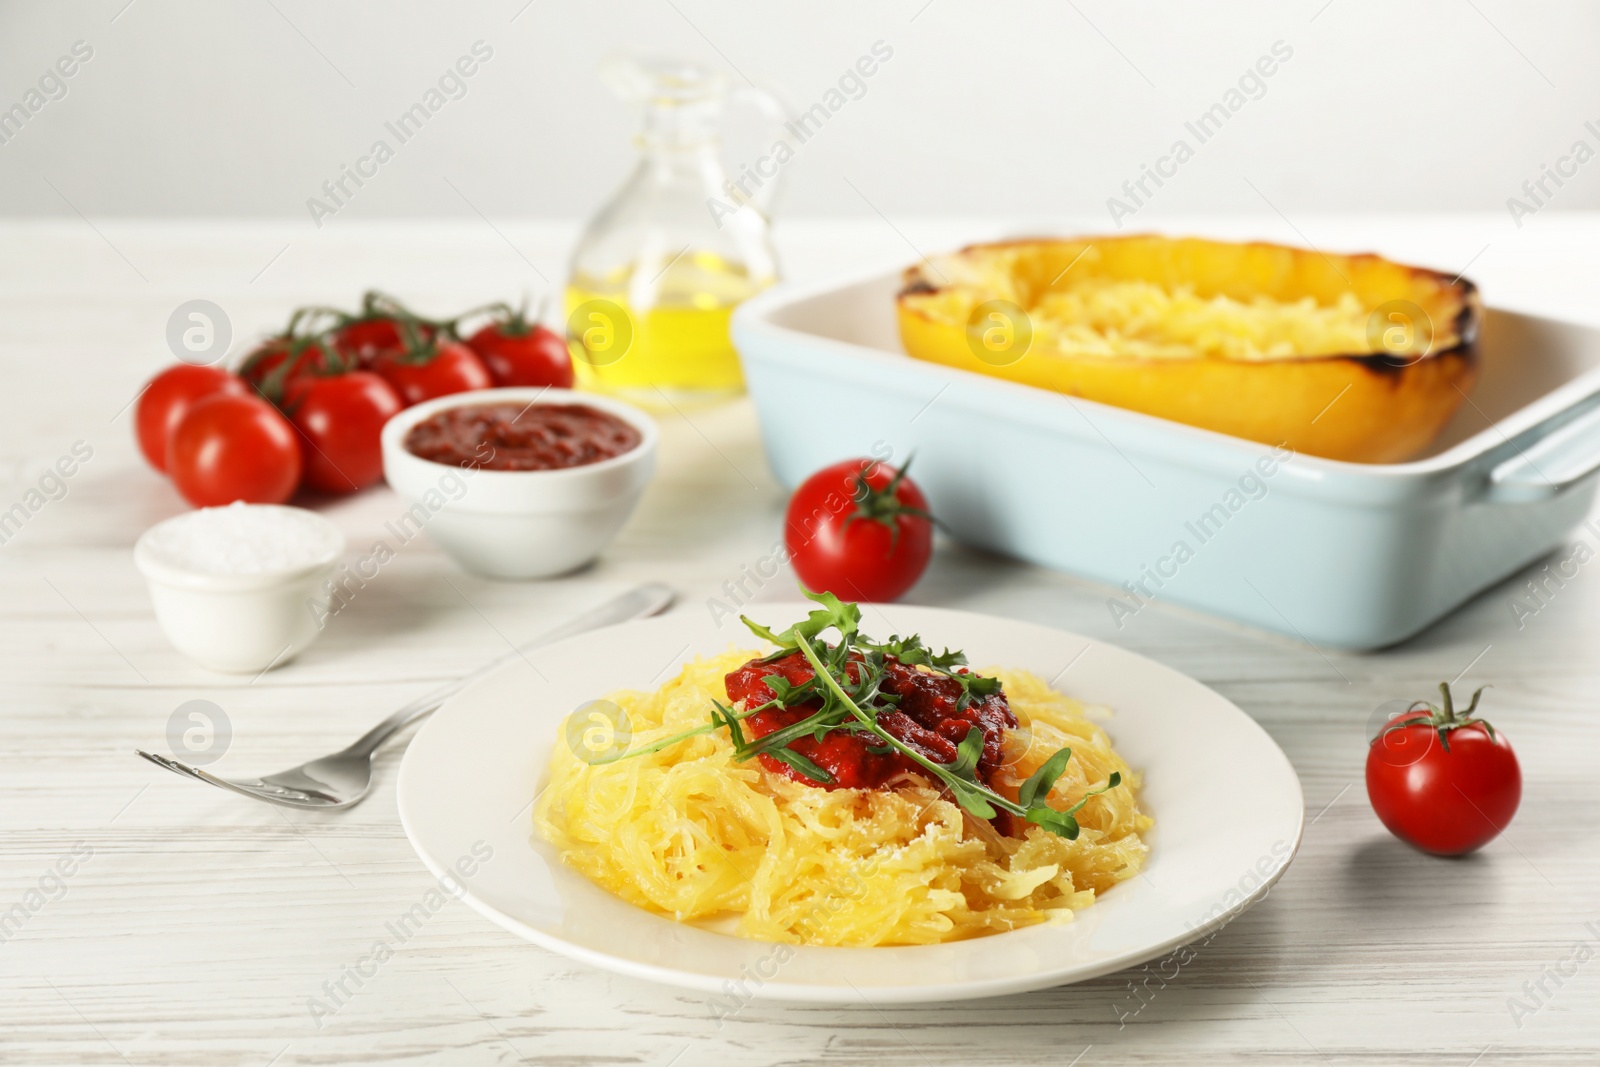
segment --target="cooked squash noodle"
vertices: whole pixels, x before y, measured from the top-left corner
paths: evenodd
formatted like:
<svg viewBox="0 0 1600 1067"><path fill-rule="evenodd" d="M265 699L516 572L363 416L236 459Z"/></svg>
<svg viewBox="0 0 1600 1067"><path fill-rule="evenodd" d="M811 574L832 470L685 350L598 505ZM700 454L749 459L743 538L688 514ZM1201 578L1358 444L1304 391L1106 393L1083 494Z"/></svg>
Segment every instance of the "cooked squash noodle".
<svg viewBox="0 0 1600 1067"><path fill-rule="evenodd" d="M757 761L737 762L725 729L690 738L654 752L610 763L591 764L559 742L550 756L548 785L534 808L535 829L559 849L564 862L599 885L636 905L688 922L731 921L733 933L757 940L816 945L859 946L937 943L1070 918L1106 890L1138 874L1148 853L1141 835L1153 822L1137 805L1138 781L1082 706L1025 671L994 670L1022 727L1008 734L1005 765L994 775L994 788L1013 800L1021 783L1057 749L1070 744L1073 756L1050 796L1050 805L1063 810L1119 770L1124 786L1092 797L1077 815L1082 833L1072 841L1033 826L1014 839L966 813L919 775L907 774L887 790L819 789L764 770ZM654 693L626 691L608 697L628 714L632 746L641 747L704 724L713 699L723 699L723 677L761 652L744 651L695 660Z"/></svg>
<svg viewBox="0 0 1600 1067"><path fill-rule="evenodd" d="M966 323L976 307L998 293L1026 309L1038 351L1083 357L1159 360L1206 358L1254 361L1372 352L1368 328L1370 312L1353 293L1342 293L1333 303L1321 304L1309 296L1287 301L1259 295L1245 300L1219 294L1203 297L1190 285L1165 285L1143 280L1089 279L1061 289L1030 293L1009 279L987 280L985 285L957 285L920 300L919 307L947 322Z"/></svg>

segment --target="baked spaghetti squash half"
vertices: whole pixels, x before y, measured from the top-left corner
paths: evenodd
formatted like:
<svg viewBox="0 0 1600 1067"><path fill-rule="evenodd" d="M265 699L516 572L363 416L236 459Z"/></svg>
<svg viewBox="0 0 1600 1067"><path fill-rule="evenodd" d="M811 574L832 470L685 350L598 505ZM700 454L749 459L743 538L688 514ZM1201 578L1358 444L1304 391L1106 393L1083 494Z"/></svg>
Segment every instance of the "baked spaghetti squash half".
<svg viewBox="0 0 1600 1067"><path fill-rule="evenodd" d="M1312 455L1365 463L1396 463L1416 455L1438 435L1476 383L1481 302L1472 282L1370 255L1338 255L1272 244L1141 235L1017 241L976 245L908 268L897 303L900 334L907 353L917 358L1045 388Z"/></svg>

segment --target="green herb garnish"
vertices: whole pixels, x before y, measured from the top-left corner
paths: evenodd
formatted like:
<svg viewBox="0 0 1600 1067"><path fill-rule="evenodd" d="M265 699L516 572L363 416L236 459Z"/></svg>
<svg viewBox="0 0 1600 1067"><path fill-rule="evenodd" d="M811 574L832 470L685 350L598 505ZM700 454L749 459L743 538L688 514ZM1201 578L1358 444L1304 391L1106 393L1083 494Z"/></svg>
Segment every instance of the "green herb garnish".
<svg viewBox="0 0 1600 1067"><path fill-rule="evenodd" d="M881 690L890 659L925 668L959 683L963 689L957 705L963 711L971 702L1000 692L1000 680L965 671L966 657L959 651L932 652L914 635L877 643L860 633L861 612L856 604L841 602L834 594L802 592L819 606L807 618L778 633L741 615L752 632L779 647L768 662L800 651L816 674L800 686L776 675L763 680L775 699L741 712L714 700L710 723L639 748L594 761L601 764L656 751L686 739L726 728L740 762L766 754L819 783L832 784L830 773L788 746L805 735L819 741L835 730L864 736L874 754L899 753L929 773L971 815L990 820L1002 810L1070 840L1079 836L1076 814L1090 797L1120 786L1121 773L1112 772L1105 784L1088 792L1066 812L1050 808L1045 800L1071 760L1071 748L1058 749L1021 787L1016 803L995 792L976 777L984 739L982 730L974 725L959 745L956 757L951 763L937 763L890 733L876 721L879 710L892 709L899 698ZM747 739L741 720L765 710L817 702L821 705L806 717L756 739ZM830 647L820 636L830 628L839 634L839 641Z"/></svg>

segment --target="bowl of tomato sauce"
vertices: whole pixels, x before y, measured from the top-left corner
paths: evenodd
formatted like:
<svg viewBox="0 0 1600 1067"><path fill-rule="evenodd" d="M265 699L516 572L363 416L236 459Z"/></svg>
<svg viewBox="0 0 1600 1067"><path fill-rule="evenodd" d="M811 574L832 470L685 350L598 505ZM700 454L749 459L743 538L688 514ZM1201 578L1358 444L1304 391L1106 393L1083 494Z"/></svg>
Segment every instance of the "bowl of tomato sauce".
<svg viewBox="0 0 1600 1067"><path fill-rule="evenodd" d="M409 407L386 422L381 436L385 477L407 506L389 530L406 541L423 531L464 569L490 578L529 579L560 575L587 565L606 548L633 512L655 470L658 434L654 421L639 409L608 397L554 388L505 388L453 394Z"/></svg>

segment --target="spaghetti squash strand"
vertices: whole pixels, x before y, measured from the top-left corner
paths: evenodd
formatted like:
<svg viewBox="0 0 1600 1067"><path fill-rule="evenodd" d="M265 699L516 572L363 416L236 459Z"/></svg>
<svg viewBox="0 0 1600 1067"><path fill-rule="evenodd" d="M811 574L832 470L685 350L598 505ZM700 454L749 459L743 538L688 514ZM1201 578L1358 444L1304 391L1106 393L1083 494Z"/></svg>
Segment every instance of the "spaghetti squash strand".
<svg viewBox="0 0 1600 1067"><path fill-rule="evenodd" d="M535 829L558 848L565 863L625 900L684 921L731 919L738 936L775 942L856 946L937 943L1070 918L1104 891L1137 874L1149 853L1142 836L1153 822L1137 805L1139 782L1083 707L1028 672L997 670L1008 699L1023 725L1007 739L1006 763L995 774L995 788L1010 798L1055 749L1071 745L1072 757L1047 802L1064 811L1117 771L1126 787L1092 795L1077 814L1082 833L1073 841L1030 825L1022 837L1007 837L971 817L922 779L911 776L890 790L819 789L735 760L732 743L722 731L700 735L635 758L593 766L559 743L550 757L548 784L534 808ZM636 745L646 745L702 724L728 673L760 653L747 651L694 660L655 693L621 692L608 698L626 711Z"/></svg>

